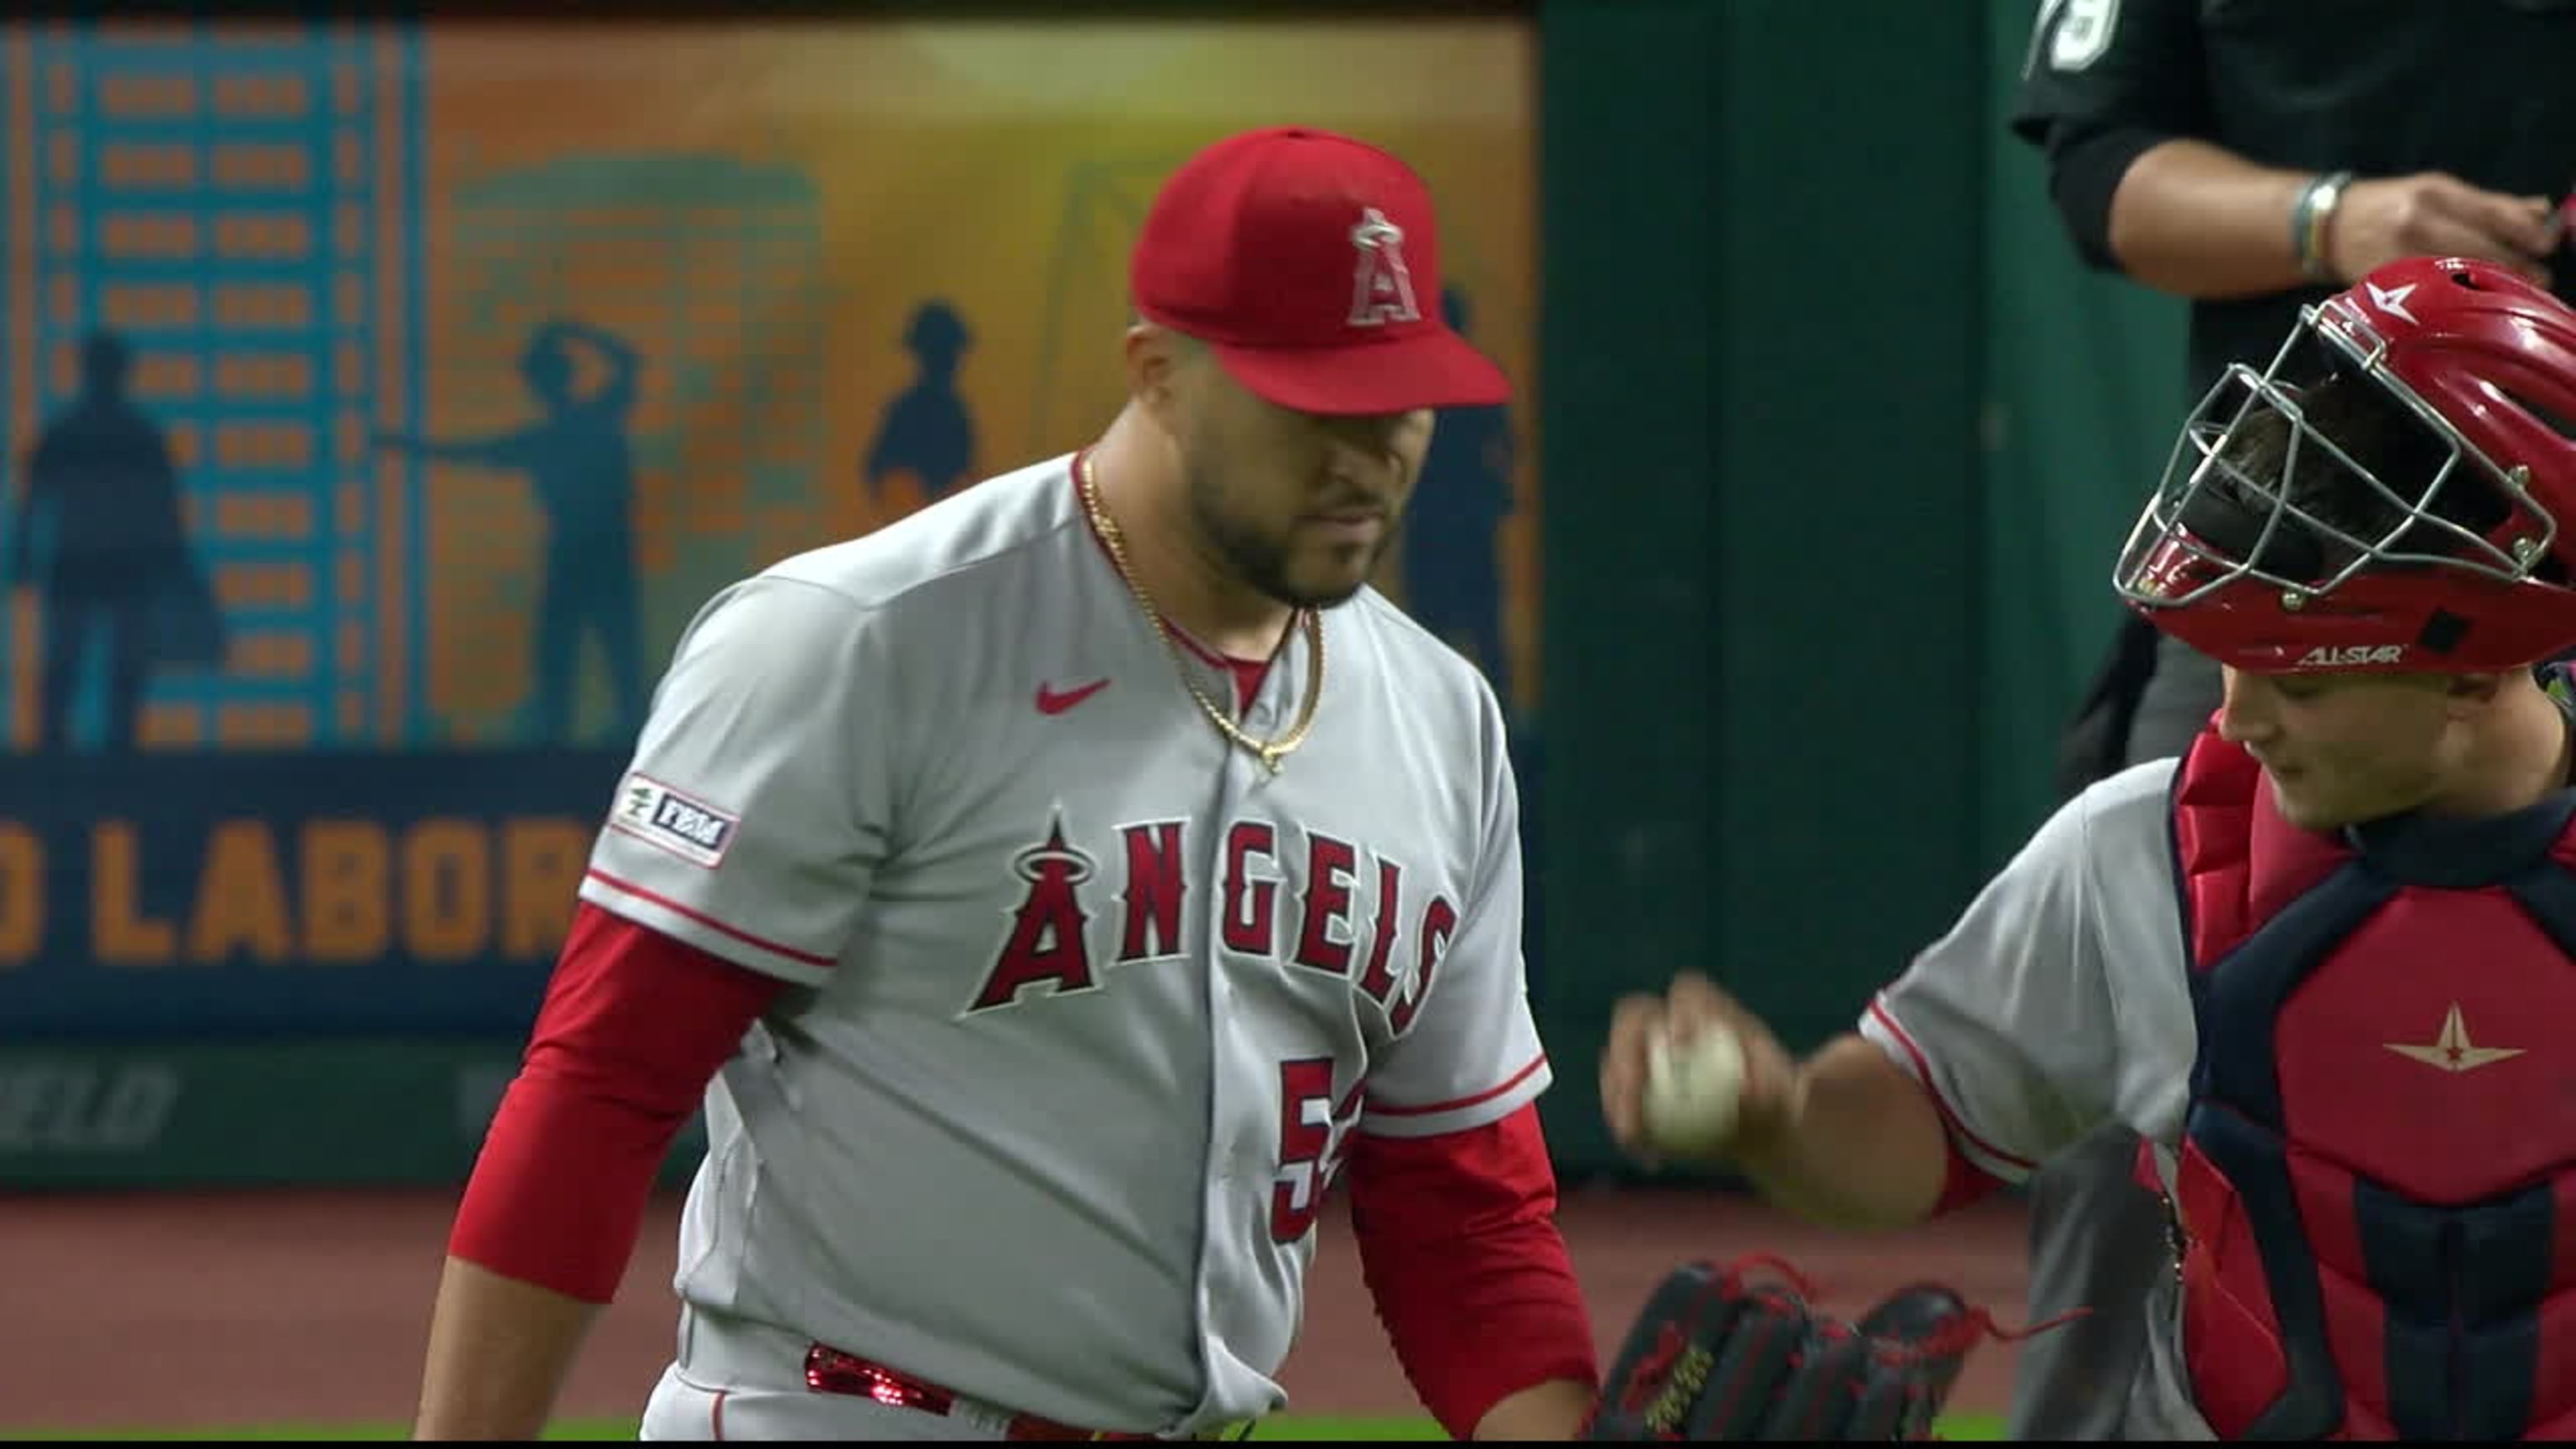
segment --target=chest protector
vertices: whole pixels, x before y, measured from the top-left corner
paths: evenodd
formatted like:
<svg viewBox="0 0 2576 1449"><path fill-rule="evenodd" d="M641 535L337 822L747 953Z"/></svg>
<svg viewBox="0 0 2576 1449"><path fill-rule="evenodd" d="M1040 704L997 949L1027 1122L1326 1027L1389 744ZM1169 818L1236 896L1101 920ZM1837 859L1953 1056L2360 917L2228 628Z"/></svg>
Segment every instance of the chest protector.
<svg viewBox="0 0 2576 1449"><path fill-rule="evenodd" d="M2511 816L2476 822L2395 820L2336 835L2301 831L2280 818L2254 761L2211 733L2198 739L2177 773L2170 812L2198 1047L2173 1189L2182 1253L2183 1352L2199 1410L2222 1438L2559 1439L2576 1435L2576 828L2576 791Z"/></svg>

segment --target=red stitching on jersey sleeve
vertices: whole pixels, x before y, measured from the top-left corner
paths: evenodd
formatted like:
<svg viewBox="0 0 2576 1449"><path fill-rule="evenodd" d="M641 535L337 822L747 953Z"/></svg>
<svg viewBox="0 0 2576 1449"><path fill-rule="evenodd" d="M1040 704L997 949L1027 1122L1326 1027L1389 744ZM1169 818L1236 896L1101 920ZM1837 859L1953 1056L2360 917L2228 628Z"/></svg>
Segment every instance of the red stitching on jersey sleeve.
<svg viewBox="0 0 2576 1449"><path fill-rule="evenodd" d="M1495 1087L1467 1097L1426 1105L1397 1105L1384 1103L1374 1098L1367 1100L1367 1112L1378 1116L1408 1118L1429 1116L1468 1109L1504 1096L1518 1087L1547 1063L1543 1052Z"/></svg>
<svg viewBox="0 0 2576 1449"><path fill-rule="evenodd" d="M2024 1172L2035 1169L2035 1163L1994 1146L1969 1128L1942 1092L1919 1045L1878 999L1873 999L1869 1007L1870 1016L1886 1028L1911 1060L1913 1073L1925 1088L1951 1137L1996 1160Z"/></svg>
<svg viewBox="0 0 2576 1449"><path fill-rule="evenodd" d="M693 922L764 951L805 964L828 968L837 965L835 958L806 951L739 929L676 900L593 867L585 874L618 892L666 909Z"/></svg>

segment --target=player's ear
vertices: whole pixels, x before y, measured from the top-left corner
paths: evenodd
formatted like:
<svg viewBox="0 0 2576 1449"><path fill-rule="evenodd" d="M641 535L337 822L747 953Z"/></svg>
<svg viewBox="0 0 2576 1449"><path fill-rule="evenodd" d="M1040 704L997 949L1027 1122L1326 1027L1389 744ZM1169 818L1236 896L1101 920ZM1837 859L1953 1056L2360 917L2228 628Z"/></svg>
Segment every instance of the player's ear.
<svg viewBox="0 0 2576 1449"><path fill-rule="evenodd" d="M1179 404L1195 344L1192 339L1152 323L1138 322L1127 328L1124 345L1131 397L1152 416L1167 420Z"/></svg>

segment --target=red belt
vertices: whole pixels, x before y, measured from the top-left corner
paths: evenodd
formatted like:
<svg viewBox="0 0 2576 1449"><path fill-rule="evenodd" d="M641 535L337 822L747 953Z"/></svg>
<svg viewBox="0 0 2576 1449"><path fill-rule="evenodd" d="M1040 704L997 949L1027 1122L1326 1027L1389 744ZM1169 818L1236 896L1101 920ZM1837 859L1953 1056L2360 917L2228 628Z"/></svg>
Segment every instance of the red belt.
<svg viewBox="0 0 2576 1449"><path fill-rule="evenodd" d="M805 1359L805 1379L812 1392L863 1397L882 1404L945 1417L954 1412L962 1395L926 1380L821 1344L810 1346ZM1087 1429L1024 1413L1009 1413L1003 1439L1015 1441L1076 1440L1148 1441L1158 1438L1154 1434Z"/></svg>

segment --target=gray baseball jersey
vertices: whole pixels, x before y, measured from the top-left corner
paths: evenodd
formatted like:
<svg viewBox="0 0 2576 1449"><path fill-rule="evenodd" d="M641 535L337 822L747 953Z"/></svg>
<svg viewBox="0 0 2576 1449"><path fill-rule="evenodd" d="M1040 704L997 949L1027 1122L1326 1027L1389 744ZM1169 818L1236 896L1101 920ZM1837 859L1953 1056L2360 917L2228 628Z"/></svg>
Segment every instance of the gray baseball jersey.
<svg viewBox="0 0 2576 1449"><path fill-rule="evenodd" d="M1275 776L1213 729L1083 517L1065 457L994 478L861 539L795 557L718 593L684 631L590 864L583 899L793 985L709 1088L710 1145L685 1209L677 1289L685 1303L819 1340L1002 1406L1098 1428L1177 1433L1270 1411L1285 1402L1274 1376L1297 1328L1317 1209L1354 1131L1413 1137L1489 1124L1536 1098L1551 1078L1525 998L1517 793L1496 700L1473 668L1370 590L1325 615L1327 671L1311 736ZM1256 737L1295 718L1308 664L1303 637L1290 641L1242 719ZM1231 699L1231 674L1193 657L1211 699Z"/></svg>
<svg viewBox="0 0 2576 1449"><path fill-rule="evenodd" d="M1972 902L1959 920L1874 998L1859 1030L1936 1093L1959 1148L1972 1162L2010 1184L2025 1181L2039 1164L2117 1124L2168 1151L2178 1142L2196 1045L2167 822L2167 790L2179 761L2168 758L2134 765L2092 786L2059 808ZM2126 1404L2118 1415L2121 1438L2211 1438L2183 1385L2171 1272L2159 1272L2143 1311L2145 1354L2125 1365L2135 1376L2104 1391Z"/></svg>
<svg viewBox="0 0 2576 1449"><path fill-rule="evenodd" d="M2097 1310L2020 1344L2005 1435L2016 1440L2057 1442L2108 1437L2116 1430L2122 1406L2116 1386L2126 1382L2144 1351L2143 1326L2134 1315L2108 1309L2146 1299L2170 1273L2165 1209L2133 1176L2139 1138L2125 1124L2108 1122L2082 1143L2040 1165L2024 1186L2030 1244L2028 1310L2034 1320L2051 1319L2088 1306ZM2219 665L2171 636L2158 634L2152 671L2129 724L2126 764L2183 755L2219 705L2221 689Z"/></svg>

